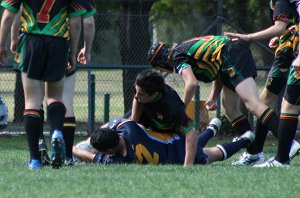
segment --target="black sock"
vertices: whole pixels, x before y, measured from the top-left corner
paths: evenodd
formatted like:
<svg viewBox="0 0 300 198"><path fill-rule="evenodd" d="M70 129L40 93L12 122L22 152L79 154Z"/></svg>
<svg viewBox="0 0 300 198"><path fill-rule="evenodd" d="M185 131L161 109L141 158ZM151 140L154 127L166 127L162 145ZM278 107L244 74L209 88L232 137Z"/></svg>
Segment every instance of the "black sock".
<svg viewBox="0 0 300 198"><path fill-rule="evenodd" d="M72 158L72 150L74 142L74 137L76 125L76 122L75 117L66 117L64 123L64 127L63 132L62 132L65 143L66 151L66 157L68 158Z"/></svg>
<svg viewBox="0 0 300 198"><path fill-rule="evenodd" d="M278 142L278 146L276 160L282 163L285 163L289 161L289 156L290 148L292 144L292 142L295 136L298 124L298 115L282 113L280 116L279 132Z"/></svg>
<svg viewBox="0 0 300 198"><path fill-rule="evenodd" d="M217 146L222 152L224 157L223 161L224 160L229 158L236 153L241 149L246 147L250 144L250 140L246 139L240 139L240 140L233 142L229 143L225 143L217 145Z"/></svg>
<svg viewBox="0 0 300 198"><path fill-rule="evenodd" d="M66 110L64 104L60 102L54 102L49 105L48 106L48 115L50 127L50 133L51 137L54 131L54 130L58 130L62 132L63 130L63 126L65 114Z"/></svg>
<svg viewBox="0 0 300 198"><path fill-rule="evenodd" d="M38 141L39 141L39 134L41 121L40 118L39 110L31 109L25 109L24 114L24 123L25 131L27 135L27 139L29 148L30 155L30 159L36 159L41 160L40 157Z"/></svg>
<svg viewBox="0 0 300 198"><path fill-rule="evenodd" d="M263 151L263 149L266 138L268 134L268 129L262 124L260 120L257 120L256 127L256 134L255 139L251 145L247 148L247 153L252 154L252 155L257 154Z"/></svg>
<svg viewBox="0 0 300 198"><path fill-rule="evenodd" d="M265 111L257 121L256 128L256 136L254 142L247 148L247 152L250 154L257 154L263 151L264 144L269 131L270 131L275 135L273 136L278 137L278 127L279 119L277 115L272 109L269 108L265 110Z"/></svg>
<svg viewBox="0 0 300 198"><path fill-rule="evenodd" d="M43 139L44 140L43 128L44 124L44 110L41 108L39 112L40 114L41 121L41 125L39 133L39 139Z"/></svg>
<svg viewBox="0 0 300 198"><path fill-rule="evenodd" d="M206 130L201 133L198 137L198 143L197 147L200 148L204 148L207 143L214 135L214 133L212 129L208 129L208 127Z"/></svg>
<svg viewBox="0 0 300 198"><path fill-rule="evenodd" d="M251 127L249 122L246 116L244 115L241 116L233 120L231 123L232 128L239 134L237 135L241 135L248 131L251 131Z"/></svg>
<svg viewBox="0 0 300 198"><path fill-rule="evenodd" d="M259 120L264 127L266 127L267 130L272 132L275 137L278 137L279 118L279 117L272 109L268 108L269 109L266 109L264 113L263 113L259 119Z"/></svg>

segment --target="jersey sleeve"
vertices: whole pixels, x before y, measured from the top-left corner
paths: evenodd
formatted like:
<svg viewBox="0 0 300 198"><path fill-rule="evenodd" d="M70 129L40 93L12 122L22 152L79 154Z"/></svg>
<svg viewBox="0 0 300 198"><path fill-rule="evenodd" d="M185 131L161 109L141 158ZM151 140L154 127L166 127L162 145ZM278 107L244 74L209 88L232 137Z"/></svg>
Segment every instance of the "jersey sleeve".
<svg viewBox="0 0 300 198"><path fill-rule="evenodd" d="M14 13L17 13L19 10L21 5L21 1L19 0L12 1L10 0L4 0L1 2L1 6L10 11Z"/></svg>
<svg viewBox="0 0 300 198"><path fill-rule="evenodd" d="M188 67L192 67L191 66L188 62L188 60L189 60L187 56L182 53L178 52L179 51L174 51L173 55L172 53L173 64L173 68L174 66L175 73L181 74L182 70Z"/></svg>
<svg viewBox="0 0 300 198"><path fill-rule="evenodd" d="M292 19L296 11L296 10L294 11L292 10L291 3L285 0L277 0L275 4L273 15L273 21L282 21L288 23L289 20Z"/></svg>

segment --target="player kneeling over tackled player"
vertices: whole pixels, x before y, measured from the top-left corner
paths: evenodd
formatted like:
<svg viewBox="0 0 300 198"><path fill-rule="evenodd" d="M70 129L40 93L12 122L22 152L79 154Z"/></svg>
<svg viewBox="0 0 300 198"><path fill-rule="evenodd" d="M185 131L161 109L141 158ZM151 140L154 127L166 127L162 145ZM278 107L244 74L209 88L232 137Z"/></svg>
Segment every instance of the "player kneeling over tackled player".
<svg viewBox="0 0 300 198"><path fill-rule="evenodd" d="M150 164L184 164L185 154L185 138L183 135L179 135L172 133L158 133L153 131L147 130L142 126L132 121L121 119L115 119L108 123L107 128L102 128L92 134L90 138L86 143L85 148L89 148L89 142L98 152L92 152L91 149L85 149L79 145L73 147L73 154L79 159L88 162L103 164L129 163ZM217 161L221 161L227 159L237 152L242 148L247 147L254 140L255 136L253 132L249 131L241 136L238 141L229 143L219 144L214 147L207 148L205 146L209 140L217 134L221 126L221 121L217 118L213 118L205 130L205 131L200 134L197 139L198 140L197 151L195 159L195 164L208 164Z"/></svg>

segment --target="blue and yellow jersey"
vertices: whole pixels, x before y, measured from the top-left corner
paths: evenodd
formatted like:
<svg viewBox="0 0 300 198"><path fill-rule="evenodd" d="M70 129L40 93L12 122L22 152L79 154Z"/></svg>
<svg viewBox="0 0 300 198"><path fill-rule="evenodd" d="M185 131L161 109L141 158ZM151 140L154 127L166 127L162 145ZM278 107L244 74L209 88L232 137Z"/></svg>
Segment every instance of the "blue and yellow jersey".
<svg viewBox="0 0 300 198"><path fill-rule="evenodd" d="M118 126L117 130L126 141L126 142L131 144L131 149L127 152L131 155L134 154L134 162L141 164L164 164L168 163L177 164L183 164L185 155L185 140L184 136L179 135L172 133L161 133L148 130L139 125L132 121L125 121Z"/></svg>
<svg viewBox="0 0 300 198"><path fill-rule="evenodd" d="M111 156L108 156L100 152L97 153L93 161L95 163L106 164L127 163L150 164L183 164L185 157L185 137L171 132L167 133L163 133L151 131L136 123L132 121L128 120L117 119L112 121L108 126L113 129L117 131L119 135L123 137L126 143L127 155L124 157L119 154L115 154ZM198 146L196 155L195 159L195 163L205 164L206 162L207 155L203 153L203 149Z"/></svg>
<svg viewBox="0 0 300 198"><path fill-rule="evenodd" d="M218 78L220 71L222 63L222 59L221 55L222 51L222 47L227 43L230 42L230 38L223 36L205 36L203 37L197 37L186 41L176 46L173 50L171 56L174 68L176 73L181 73L182 69L189 67L191 67L196 78L200 81L207 82L211 82Z"/></svg>
<svg viewBox="0 0 300 198"><path fill-rule="evenodd" d="M22 5L21 27L21 32L29 34L39 34L57 37L65 38L69 38L69 18L79 16L86 12L83 6L83 0L62 0L58 1L54 0L13 0L15 1L7 0L3 0L1 5L12 12L17 13Z"/></svg>

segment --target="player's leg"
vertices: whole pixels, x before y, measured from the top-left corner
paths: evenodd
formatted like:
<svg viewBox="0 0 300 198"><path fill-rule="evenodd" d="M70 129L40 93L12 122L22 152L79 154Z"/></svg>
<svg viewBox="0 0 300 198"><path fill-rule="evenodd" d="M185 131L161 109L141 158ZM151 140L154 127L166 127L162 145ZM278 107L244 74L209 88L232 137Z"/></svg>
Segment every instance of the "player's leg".
<svg viewBox="0 0 300 198"><path fill-rule="evenodd" d="M237 141L228 143L218 144L217 146L210 148L205 148L203 149L204 153L208 155L208 157L207 159L209 163L211 163L215 161L221 161L229 158L234 154L238 152L239 150L248 146L252 143L255 138L255 134L253 132L249 131L248 131L240 137Z"/></svg>
<svg viewBox="0 0 300 198"><path fill-rule="evenodd" d="M300 105L298 104L292 104L289 102L284 98L282 102L282 108L280 116L280 118L278 144L278 152L276 157L277 161L282 162L280 163L285 163L289 161L289 153L292 143L293 139L294 139L298 124L298 117L300 110ZM299 87L297 91L299 93L300 89Z"/></svg>
<svg viewBox="0 0 300 198"><path fill-rule="evenodd" d="M74 91L76 78L76 73L73 74L73 75L66 77L63 93L63 102L66 107L66 113L64 121L63 135L65 143L66 149L66 159L65 164L68 165L73 165L72 154L72 149L74 142L74 137L76 125L76 121L73 106Z"/></svg>
<svg viewBox="0 0 300 198"><path fill-rule="evenodd" d="M65 146L63 137L62 133L63 129L63 124L66 110L64 104L60 101L62 101L62 95L64 83L64 79L63 77L60 81L56 82L46 82L47 91L46 92L47 100L48 108L47 106L48 112L48 117L50 126L51 142L51 153L52 167L55 168L59 168L64 163L65 155Z"/></svg>
<svg viewBox="0 0 300 198"><path fill-rule="evenodd" d="M233 129L240 135L241 135L247 131L250 131L251 129L250 123L249 122L247 118L241 111L239 107L241 106L239 105L237 105L237 101L240 102L239 96L227 87L223 87L222 104L225 114L230 121Z"/></svg>
<svg viewBox="0 0 300 198"><path fill-rule="evenodd" d="M278 98L278 95L275 94L271 92L265 87L264 87L260 95L260 97L261 101L269 107L273 109L275 109L276 105L276 102Z"/></svg>
<svg viewBox="0 0 300 198"><path fill-rule="evenodd" d="M27 77L27 73L22 72L21 77L22 75L22 81L24 92L25 99L24 122L25 131L27 135L27 139L29 148L30 156L30 161L29 168L32 169L38 169L41 167L38 163L34 164L36 163L31 164L33 160L34 161L41 161L40 157L38 141L39 141L39 134L41 126L41 122L40 107L43 100L43 93L41 89L41 82L38 80L31 79Z"/></svg>
<svg viewBox="0 0 300 198"><path fill-rule="evenodd" d="M208 141L213 137L217 135L220 130L222 123L222 121L221 120L217 118L213 118L210 122L207 127L198 137L198 142L197 147L200 148L204 148Z"/></svg>
<svg viewBox="0 0 300 198"><path fill-rule="evenodd" d="M279 130L277 155L275 159L271 159L265 163L260 166L263 167L270 167L275 166L284 167L289 166L289 154L292 143L297 129L298 123L298 117L300 110L300 104L299 100L300 96L300 81L297 75L297 71L294 71L294 68L291 68L288 83L285 90L284 98L282 102L282 106L281 110L280 119Z"/></svg>
<svg viewBox="0 0 300 198"><path fill-rule="evenodd" d="M66 110L65 106L62 101L63 97L63 91L65 80L65 75L67 67L69 44L67 40L62 39L58 38L47 37L45 38L47 45L47 62L45 63L46 67L44 72L43 79L46 83L45 84L47 100L47 104L48 116L50 127L50 133L52 138L51 143L51 150L52 168L59 168L64 163L65 155L65 148L64 141L62 133L65 114ZM56 49L60 49L59 51Z"/></svg>

